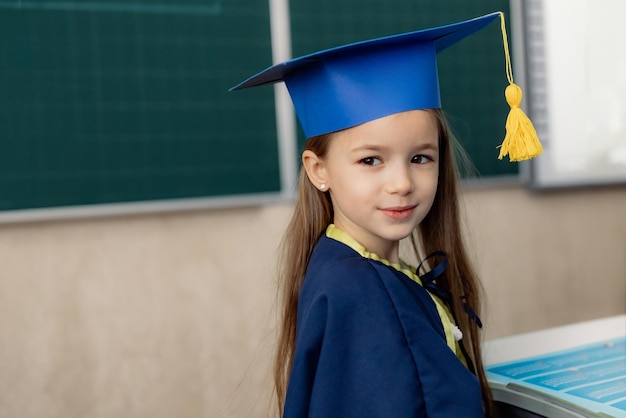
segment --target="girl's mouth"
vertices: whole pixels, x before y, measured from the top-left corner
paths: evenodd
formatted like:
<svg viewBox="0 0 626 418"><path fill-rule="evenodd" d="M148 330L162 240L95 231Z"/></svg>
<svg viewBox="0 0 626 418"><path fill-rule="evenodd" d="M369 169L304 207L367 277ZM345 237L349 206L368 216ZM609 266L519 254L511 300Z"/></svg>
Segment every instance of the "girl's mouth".
<svg viewBox="0 0 626 418"><path fill-rule="evenodd" d="M401 220L409 218L413 213L416 207L417 206L406 206L402 207L393 207L380 209L386 216L395 220Z"/></svg>

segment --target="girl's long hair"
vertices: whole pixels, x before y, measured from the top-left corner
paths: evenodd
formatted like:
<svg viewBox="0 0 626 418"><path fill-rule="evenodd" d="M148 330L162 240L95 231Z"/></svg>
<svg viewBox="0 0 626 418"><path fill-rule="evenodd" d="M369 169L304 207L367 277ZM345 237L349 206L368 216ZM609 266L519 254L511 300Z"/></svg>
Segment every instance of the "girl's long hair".
<svg viewBox="0 0 626 418"><path fill-rule="evenodd" d="M438 250L447 252L449 264L443 275L437 277L437 285L452 295L452 301L449 306L463 333L464 348L481 385L486 416L492 416L491 393L488 386L482 361L479 331L477 325L469 319L462 308L464 302L480 315L480 286L463 243L458 196L458 177L453 146L453 139L441 109L428 110L436 117L439 133L439 174L438 187L432 208L410 237L417 260L423 257L420 250L426 255ZM295 348L296 320L299 292L315 245L333 219L333 210L329 195L318 190L309 180L305 171L300 169L298 196L293 214L282 242L278 288L279 316L278 338L274 366L274 379L279 415L282 416L287 386ZM305 145L305 149L313 151L321 160L326 157L331 134L310 138Z"/></svg>

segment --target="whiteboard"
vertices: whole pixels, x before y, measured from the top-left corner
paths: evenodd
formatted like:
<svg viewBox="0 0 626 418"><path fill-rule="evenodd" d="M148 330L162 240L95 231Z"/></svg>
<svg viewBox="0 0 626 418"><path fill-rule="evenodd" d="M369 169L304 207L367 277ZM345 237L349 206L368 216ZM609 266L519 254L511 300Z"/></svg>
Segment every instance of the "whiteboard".
<svg viewBox="0 0 626 418"><path fill-rule="evenodd" d="M626 45L626 26L623 22L626 11L626 0L534 0L525 3L524 13L526 61L526 74L529 97L529 111L544 147L545 153L531 162L531 186L538 188L626 183Z"/></svg>

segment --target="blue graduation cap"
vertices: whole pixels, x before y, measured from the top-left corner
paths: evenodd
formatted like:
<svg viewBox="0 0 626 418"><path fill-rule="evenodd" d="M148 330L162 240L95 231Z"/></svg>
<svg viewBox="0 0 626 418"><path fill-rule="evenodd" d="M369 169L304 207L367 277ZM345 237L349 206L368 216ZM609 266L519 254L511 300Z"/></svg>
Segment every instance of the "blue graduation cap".
<svg viewBox="0 0 626 418"><path fill-rule="evenodd" d="M352 127L389 115L406 111L441 107L436 57L437 53L480 30L502 15L501 11L473 19L438 27L344 45L303 56L269 67L230 89L235 90L283 81L287 87L305 135L308 138Z"/></svg>

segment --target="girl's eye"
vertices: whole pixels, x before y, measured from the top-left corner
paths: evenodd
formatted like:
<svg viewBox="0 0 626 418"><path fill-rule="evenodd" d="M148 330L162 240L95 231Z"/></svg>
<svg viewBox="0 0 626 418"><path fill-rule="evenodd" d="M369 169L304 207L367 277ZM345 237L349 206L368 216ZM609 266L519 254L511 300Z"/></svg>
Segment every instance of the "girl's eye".
<svg viewBox="0 0 626 418"><path fill-rule="evenodd" d="M433 160L429 157L424 155L416 155L412 157L411 162L417 164L425 164Z"/></svg>
<svg viewBox="0 0 626 418"><path fill-rule="evenodd" d="M376 157L367 157L360 160L361 165L362 164L374 166L374 165L378 165L382 163L380 159Z"/></svg>

